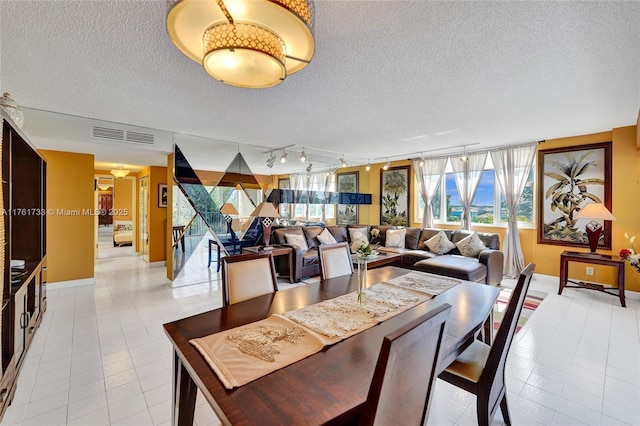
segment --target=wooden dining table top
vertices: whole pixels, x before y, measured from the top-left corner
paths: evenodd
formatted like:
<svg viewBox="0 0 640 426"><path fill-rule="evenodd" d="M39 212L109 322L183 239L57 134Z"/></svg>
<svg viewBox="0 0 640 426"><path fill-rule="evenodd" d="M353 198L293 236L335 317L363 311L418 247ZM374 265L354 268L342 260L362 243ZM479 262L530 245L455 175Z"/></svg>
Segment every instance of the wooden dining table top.
<svg viewBox="0 0 640 426"><path fill-rule="evenodd" d="M366 398L382 342L384 336L403 324L444 303L452 305L451 316L447 323L447 337L441 353L441 369L445 368L472 340L492 311L500 289L490 286L466 281L405 312L356 335L330 346L311 356L235 389L226 389L205 359L189 340L265 319L270 316L301 308L357 290L358 282L357 273L280 291L165 324L165 331L173 345L175 352L200 391L224 424L244 425L261 424L344 424L354 422L359 416ZM397 267L385 266L368 272L369 286L413 271Z"/></svg>

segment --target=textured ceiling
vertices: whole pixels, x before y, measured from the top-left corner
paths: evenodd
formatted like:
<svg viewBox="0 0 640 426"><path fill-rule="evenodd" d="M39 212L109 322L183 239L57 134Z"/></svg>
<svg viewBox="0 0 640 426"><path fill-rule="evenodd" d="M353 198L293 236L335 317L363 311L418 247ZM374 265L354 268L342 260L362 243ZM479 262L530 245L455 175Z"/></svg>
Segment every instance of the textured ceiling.
<svg viewBox="0 0 640 426"><path fill-rule="evenodd" d="M25 129L38 147L96 153L97 162L162 165L173 141L192 144L193 156L212 150L208 168L223 169L239 149L255 172L267 173L265 147L295 146L291 150L305 149L320 167L335 164L342 154L350 163L383 162L385 157L406 158L413 153L441 153L493 146L597 132L635 123L640 105L640 2L454 2L408 1L316 1L316 53L310 65L274 88L255 90L235 88L211 79L200 66L183 55L171 42L165 29L166 1L8 1L0 0L0 90L7 91L27 110ZM46 120L40 110L158 130L160 143L152 149L130 149L117 144L100 145L89 140L88 120L52 115ZM278 162L272 173L286 171ZM305 168L295 161L293 171Z"/></svg>

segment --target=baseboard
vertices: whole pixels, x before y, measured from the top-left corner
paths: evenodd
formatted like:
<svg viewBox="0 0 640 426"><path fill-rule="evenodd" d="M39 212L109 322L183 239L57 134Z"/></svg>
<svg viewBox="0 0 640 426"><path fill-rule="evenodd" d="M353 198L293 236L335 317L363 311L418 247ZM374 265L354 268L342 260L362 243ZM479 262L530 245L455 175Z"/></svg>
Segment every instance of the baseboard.
<svg viewBox="0 0 640 426"><path fill-rule="evenodd" d="M96 284L95 278L89 278L73 280L54 282L48 282L47 285L51 289L69 288L76 287L87 286Z"/></svg>
<svg viewBox="0 0 640 426"><path fill-rule="evenodd" d="M166 261L157 261L155 262L149 262L148 265L150 267L161 267L166 266Z"/></svg>

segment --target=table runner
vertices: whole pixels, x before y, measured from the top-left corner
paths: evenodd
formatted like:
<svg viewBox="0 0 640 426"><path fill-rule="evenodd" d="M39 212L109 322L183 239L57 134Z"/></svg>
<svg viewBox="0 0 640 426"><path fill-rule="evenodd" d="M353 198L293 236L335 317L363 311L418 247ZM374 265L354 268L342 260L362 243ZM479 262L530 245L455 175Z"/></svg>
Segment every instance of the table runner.
<svg viewBox="0 0 640 426"><path fill-rule="evenodd" d="M203 356L228 390L238 387L318 352L325 346L334 344L414 307L430 299L433 295L406 288L402 288L400 284L379 283L365 290L367 303L363 305L358 304L355 292L324 301L296 310L274 315L262 320L200 338L189 340Z"/></svg>
<svg viewBox="0 0 640 426"><path fill-rule="evenodd" d="M440 294L450 288L461 283L461 280L424 272L413 272L388 280L385 282L408 289L414 290L434 296Z"/></svg>

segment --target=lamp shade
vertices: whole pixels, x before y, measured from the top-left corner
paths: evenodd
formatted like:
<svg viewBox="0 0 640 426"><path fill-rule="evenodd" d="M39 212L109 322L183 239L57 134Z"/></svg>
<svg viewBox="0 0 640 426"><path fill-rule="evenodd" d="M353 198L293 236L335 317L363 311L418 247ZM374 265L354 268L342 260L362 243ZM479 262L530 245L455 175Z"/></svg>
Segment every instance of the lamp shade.
<svg viewBox="0 0 640 426"><path fill-rule="evenodd" d="M236 215L239 213L238 212L234 205L230 203L225 203L220 210L222 214L227 215Z"/></svg>
<svg viewBox="0 0 640 426"><path fill-rule="evenodd" d="M275 207L273 203L267 202L261 202L256 208L250 216L257 217L267 217L272 218L279 217L280 215Z"/></svg>
<svg viewBox="0 0 640 426"><path fill-rule="evenodd" d="M616 219L606 207L601 203L589 203L581 209L575 217L577 219L595 219L615 221Z"/></svg>

